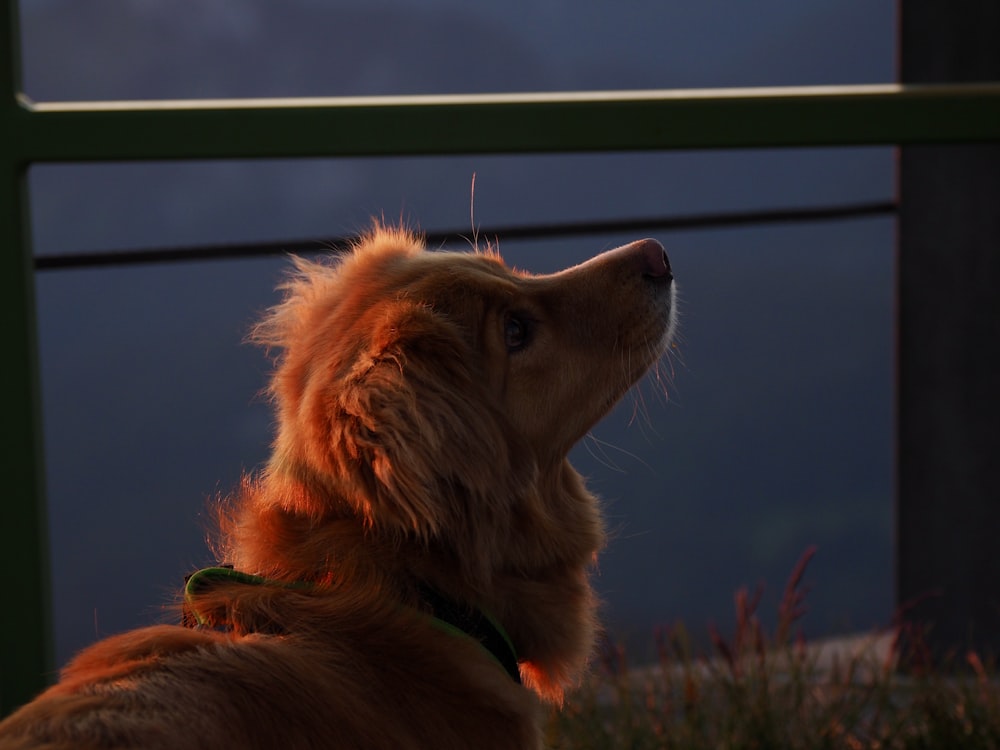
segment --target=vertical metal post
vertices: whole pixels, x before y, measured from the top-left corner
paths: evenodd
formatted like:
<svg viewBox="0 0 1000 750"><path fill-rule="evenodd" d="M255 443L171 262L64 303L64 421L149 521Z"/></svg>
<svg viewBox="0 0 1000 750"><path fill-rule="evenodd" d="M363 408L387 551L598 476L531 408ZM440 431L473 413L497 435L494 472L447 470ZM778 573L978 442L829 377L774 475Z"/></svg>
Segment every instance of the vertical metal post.
<svg viewBox="0 0 1000 750"><path fill-rule="evenodd" d="M19 157L16 142L0 150L0 307L4 338L4 393L0 470L4 488L0 503L0 652L0 716L5 715L43 688L52 664L49 569L43 483L41 425L33 272L30 246L25 162ZM8 0L0 6L0 49L8 50L0 56L0 132L12 133L18 113L16 98L20 88L20 47L16 0Z"/></svg>
<svg viewBox="0 0 1000 750"><path fill-rule="evenodd" d="M897 288L898 319L897 458L897 603L916 603L907 613L907 620L930 626L928 644L937 656L974 647L1000 655L1000 458L1000 214L1000 145L904 146L899 154L899 214ZM1000 6L994 0L942 3L931 0L908 0L900 3L900 74L903 83L937 83L1000 80Z"/></svg>

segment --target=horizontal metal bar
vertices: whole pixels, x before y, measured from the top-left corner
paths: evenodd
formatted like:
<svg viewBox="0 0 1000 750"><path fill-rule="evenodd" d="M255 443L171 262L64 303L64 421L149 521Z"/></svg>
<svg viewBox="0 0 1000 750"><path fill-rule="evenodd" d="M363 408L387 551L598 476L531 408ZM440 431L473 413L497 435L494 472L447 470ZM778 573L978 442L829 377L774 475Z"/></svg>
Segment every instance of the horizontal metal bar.
<svg viewBox="0 0 1000 750"><path fill-rule="evenodd" d="M22 97L20 107L10 114L16 158L24 162L355 156L490 153L517 153L896 144L989 141L1000 140L1000 83L923 86L886 85L790 88L644 91L349 98L36 103Z"/></svg>
<svg viewBox="0 0 1000 750"><path fill-rule="evenodd" d="M637 217L633 218L478 228L477 233L484 238L498 238L503 241L551 239L645 231L684 231L792 223L834 221L895 215L899 207L894 201L754 210L674 216ZM317 239L159 247L37 255L34 259L35 270L45 271L146 264L264 257L289 254L316 254L347 246L351 239L343 237ZM424 235L427 246L436 247L452 242L465 241L469 230L429 231Z"/></svg>

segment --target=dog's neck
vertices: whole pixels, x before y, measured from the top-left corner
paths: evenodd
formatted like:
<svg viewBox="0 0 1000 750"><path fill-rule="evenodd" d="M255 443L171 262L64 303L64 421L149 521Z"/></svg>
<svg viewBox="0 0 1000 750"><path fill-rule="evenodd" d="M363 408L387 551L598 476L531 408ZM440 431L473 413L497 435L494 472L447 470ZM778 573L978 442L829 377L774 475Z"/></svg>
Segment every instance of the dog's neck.
<svg viewBox="0 0 1000 750"><path fill-rule="evenodd" d="M488 586L468 580L446 565L428 559L425 545L369 529L346 507L327 502L325 513L315 510L323 505L300 478L273 470L244 486L242 495L220 518L222 535L216 553L239 568L280 582L309 581L349 589L364 598L373 613L391 599L430 614L430 608L420 600L420 588L425 585L443 593L447 599L491 612L516 645L523 682L549 701L559 703L565 689L584 668L595 640L597 605L586 575L596 550L602 546L603 530L595 504L577 473L565 462L557 469L545 474L550 478L539 490L549 499L527 506L536 510L523 524L530 533L510 537L516 559L532 561L529 575L519 568L493 571ZM560 508L559 524L569 523L577 530L556 550L547 531L555 521L547 515L549 507Z"/></svg>

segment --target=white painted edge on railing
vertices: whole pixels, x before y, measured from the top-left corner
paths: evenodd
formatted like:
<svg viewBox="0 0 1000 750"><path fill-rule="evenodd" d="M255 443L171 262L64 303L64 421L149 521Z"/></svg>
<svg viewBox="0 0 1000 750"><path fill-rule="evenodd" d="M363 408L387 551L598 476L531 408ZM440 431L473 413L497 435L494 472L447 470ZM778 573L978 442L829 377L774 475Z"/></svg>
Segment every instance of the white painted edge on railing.
<svg viewBox="0 0 1000 750"><path fill-rule="evenodd" d="M30 112L99 112L165 110L217 110L287 108L337 108L483 105L620 103L629 102L794 99L810 99L856 97L938 96L943 97L1000 96L1000 83L927 85L875 84L814 86L689 89L533 92L517 93L328 97L132 100L112 101L35 101L22 93L17 97L21 107Z"/></svg>

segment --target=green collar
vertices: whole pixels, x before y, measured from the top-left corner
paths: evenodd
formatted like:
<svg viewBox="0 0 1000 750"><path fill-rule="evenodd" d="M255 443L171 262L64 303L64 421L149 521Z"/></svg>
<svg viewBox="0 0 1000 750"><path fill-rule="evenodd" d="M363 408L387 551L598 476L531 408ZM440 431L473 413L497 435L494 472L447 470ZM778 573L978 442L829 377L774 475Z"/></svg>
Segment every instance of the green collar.
<svg viewBox="0 0 1000 750"><path fill-rule="evenodd" d="M452 601L430 587L423 586L420 591L421 597L434 614L429 618L431 624L439 630L453 636L471 638L479 643L516 683L521 684L516 652L507 634L496 620L484 611ZM189 627L210 627L212 623L209 617L198 609L196 599L198 594L220 583L236 583L255 586L274 586L291 589L312 589L312 584L301 582L287 583L234 570L231 566L218 566L201 569L186 577L184 596L183 623Z"/></svg>

